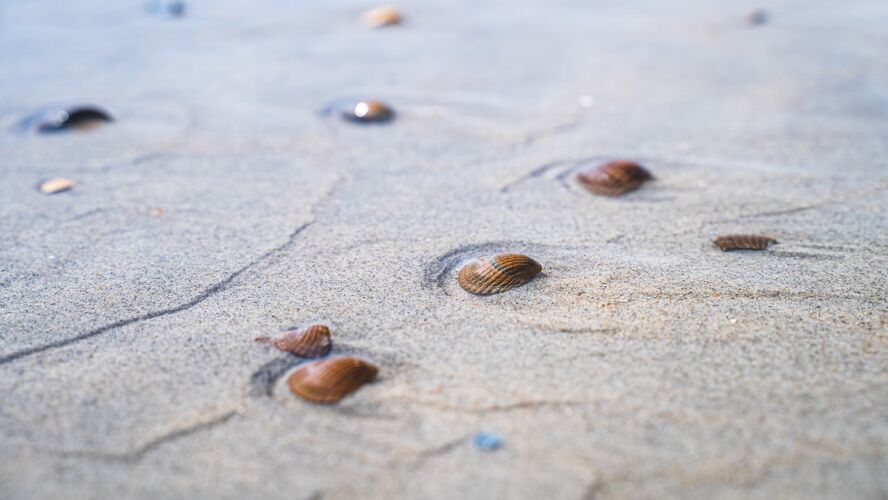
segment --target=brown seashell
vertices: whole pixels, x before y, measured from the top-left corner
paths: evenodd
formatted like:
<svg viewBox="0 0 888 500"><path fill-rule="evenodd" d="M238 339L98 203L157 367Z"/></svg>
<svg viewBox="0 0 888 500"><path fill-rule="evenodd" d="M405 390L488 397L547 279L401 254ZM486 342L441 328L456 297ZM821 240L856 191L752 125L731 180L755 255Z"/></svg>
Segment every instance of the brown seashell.
<svg viewBox="0 0 888 500"><path fill-rule="evenodd" d="M586 172L582 172L577 175L577 180L581 185L592 193L610 196L618 196L637 189L646 181L654 179L650 172L635 162L622 160L618 160L606 163Z"/></svg>
<svg viewBox="0 0 888 500"><path fill-rule="evenodd" d="M343 117L348 120L361 123L381 123L389 121L394 117L394 112L390 107L383 103L378 101L358 101L354 106L342 112Z"/></svg>
<svg viewBox="0 0 888 500"><path fill-rule="evenodd" d="M542 270L541 265L530 257L521 254L509 253L505 253L492 256L480 257L462 267L458 275L458 281L461 287L471 293L479 295L489 295L506 291L526 283Z"/></svg>
<svg viewBox="0 0 888 500"><path fill-rule="evenodd" d="M726 235L717 237L714 241L714 244L724 251L741 249L754 250L764 250L771 244L777 243L776 239L761 235Z"/></svg>
<svg viewBox="0 0 888 500"><path fill-rule="evenodd" d="M92 106L79 106L72 108L54 111L39 123L37 127L38 131L45 133L55 132L73 129L82 130L92 129L100 124L113 121L113 119L109 113L100 108Z"/></svg>
<svg viewBox="0 0 888 500"><path fill-rule="evenodd" d="M72 180L64 178L52 178L42 182L37 186L38 190L45 194L53 194L63 192L72 189L76 183Z"/></svg>
<svg viewBox="0 0 888 500"><path fill-rule="evenodd" d="M288 386L293 393L306 401L323 404L331 404L339 401L376 377L378 369L375 365L355 357L340 356L313 362L296 369L288 378Z"/></svg>
<svg viewBox="0 0 888 500"><path fill-rule="evenodd" d="M399 11L391 6L381 6L368 11L363 14L363 19L366 26L373 29L400 24L402 21L402 17Z"/></svg>
<svg viewBox="0 0 888 500"><path fill-rule="evenodd" d="M312 324L307 326L294 328L287 331L282 335L275 339L265 336L257 337L254 341L271 345L282 351L291 353L304 358L314 358L324 356L330 352L332 345L329 328L321 324Z"/></svg>

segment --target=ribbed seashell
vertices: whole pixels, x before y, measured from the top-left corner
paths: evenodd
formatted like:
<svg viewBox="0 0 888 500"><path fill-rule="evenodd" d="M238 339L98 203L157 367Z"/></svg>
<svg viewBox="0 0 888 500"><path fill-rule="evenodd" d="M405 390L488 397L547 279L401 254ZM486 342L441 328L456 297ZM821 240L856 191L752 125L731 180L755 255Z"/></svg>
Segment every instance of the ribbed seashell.
<svg viewBox="0 0 888 500"><path fill-rule="evenodd" d="M342 112L342 116L348 120L361 123L382 123L390 121L394 116L394 111L384 103L377 101L367 100L369 101L359 101Z"/></svg>
<svg viewBox="0 0 888 500"><path fill-rule="evenodd" d="M376 366L366 361L353 357L340 356L309 363L295 370L288 378L288 386L293 393L306 401L323 404L331 404L339 401L376 377L378 370Z"/></svg>
<svg viewBox="0 0 888 500"><path fill-rule="evenodd" d="M72 189L76 183L72 180L64 178L51 178L40 183L37 187L39 191L45 194L53 194L63 192Z"/></svg>
<svg viewBox="0 0 888 500"><path fill-rule="evenodd" d="M603 164L595 168L577 175L577 180L584 188L596 194L611 196L618 196L637 189L646 181L654 179L650 172L637 163L630 161L618 160Z"/></svg>
<svg viewBox="0 0 888 500"><path fill-rule="evenodd" d="M92 128L102 123L113 121L113 119L109 113L97 107L91 106L80 106L56 111L50 114L39 123L37 127L38 131L46 133L74 129L83 130Z"/></svg>
<svg viewBox="0 0 888 500"><path fill-rule="evenodd" d="M771 237L760 235L726 235L717 237L714 241L714 244L724 251L743 249L750 250L764 250L771 244L777 243L777 241Z"/></svg>
<svg viewBox="0 0 888 500"><path fill-rule="evenodd" d="M363 18L365 25L370 28L378 28L400 24L402 20L402 16L398 10L391 6L380 6L364 13Z"/></svg>
<svg viewBox="0 0 888 500"><path fill-rule="evenodd" d="M329 328L321 324L312 324L305 326L295 328L287 331L282 335L275 339L265 336L257 337L254 341L271 345L282 351L291 353L304 358L314 358L324 356L330 352L332 345Z"/></svg>
<svg viewBox="0 0 888 500"><path fill-rule="evenodd" d="M541 265L530 257L521 254L511 253L504 253L491 256L484 256L476 259L462 267L458 274L458 282L462 288L471 293L479 295L489 295L506 291L526 283L542 270Z"/></svg>

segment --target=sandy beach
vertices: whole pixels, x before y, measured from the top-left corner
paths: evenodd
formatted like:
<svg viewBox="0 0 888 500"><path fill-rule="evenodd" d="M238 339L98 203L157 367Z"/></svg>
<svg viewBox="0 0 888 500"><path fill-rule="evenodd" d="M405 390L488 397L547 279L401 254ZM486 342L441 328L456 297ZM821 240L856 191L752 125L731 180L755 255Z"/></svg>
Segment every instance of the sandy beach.
<svg viewBox="0 0 888 500"><path fill-rule="evenodd" d="M193 1L179 18L148 12L140 2L34 0L0 4L0 448L0 497L7 499L308 499L393 498L402 499L887 498L888 484L888 3L881 0L668 1L402 2L403 25L373 30L361 24L366 2ZM335 405L308 404L288 391L286 378L302 361L253 340L313 320L332 324L333 355L356 355L380 367L377 379ZM524 286L488 297L461 290L455 274L468 259L502 252L521 252L540 262L544 271ZM638 161L656 178L622 197L595 196L576 183L575 174L615 158ZM115 120L87 132L37 133L27 120L37 112L84 104L102 106ZM345 122L335 110L357 98L389 103L397 115L386 125ZM762 252L722 252L712 240L729 233L766 234L779 242ZM53 176L75 180L74 189L47 196L34 186ZM500 449L480 450L472 441L481 431L501 438ZM747 15L761 7L767 22L752 26Z"/></svg>

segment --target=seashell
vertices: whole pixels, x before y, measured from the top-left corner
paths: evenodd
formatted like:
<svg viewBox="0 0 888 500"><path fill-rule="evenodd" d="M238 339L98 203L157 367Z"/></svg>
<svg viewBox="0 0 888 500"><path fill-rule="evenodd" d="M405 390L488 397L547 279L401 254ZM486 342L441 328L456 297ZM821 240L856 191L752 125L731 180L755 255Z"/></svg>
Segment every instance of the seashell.
<svg viewBox="0 0 888 500"><path fill-rule="evenodd" d="M321 324L313 324L294 328L287 331L282 335L275 339L265 336L257 337L254 341L271 345L282 351L291 353L304 358L315 358L323 356L330 352L332 345L329 328Z"/></svg>
<svg viewBox="0 0 888 500"><path fill-rule="evenodd" d="M592 193L610 196L618 196L637 189L646 181L654 179L650 172L635 162L622 160L618 160L606 163L586 172L582 172L577 175L577 180L581 185Z"/></svg>
<svg viewBox="0 0 888 500"><path fill-rule="evenodd" d="M394 112L390 107L383 103L378 101L360 101L342 112L342 116L348 120L361 123L381 123L389 121L394 117Z"/></svg>
<svg viewBox="0 0 888 500"><path fill-rule="evenodd" d="M724 251L741 249L752 250L764 250L771 244L777 243L776 239L761 235L726 235L717 237L714 241L714 244Z"/></svg>
<svg viewBox="0 0 888 500"><path fill-rule="evenodd" d="M366 26L373 29L400 24L402 21L402 17L399 11L391 6L381 6L368 11L363 14L363 19Z"/></svg>
<svg viewBox="0 0 888 500"><path fill-rule="evenodd" d="M39 191L45 194L53 194L63 192L72 189L76 183L72 180L64 178L51 178L40 183L37 187Z"/></svg>
<svg viewBox="0 0 888 500"><path fill-rule="evenodd" d="M462 288L471 293L479 295L489 295L506 291L526 283L542 270L541 265L530 257L521 254L509 253L505 253L492 256L480 257L462 267L458 275L458 282Z"/></svg>
<svg viewBox="0 0 888 500"><path fill-rule="evenodd" d="M182 0L154 0L146 4L146 9L149 13L171 17L181 17L185 14L186 6Z"/></svg>
<svg viewBox="0 0 888 500"><path fill-rule="evenodd" d="M758 9L752 11L747 14L746 19L747 23L752 26L757 26L765 24L768 20L768 12L762 9Z"/></svg>
<svg viewBox="0 0 888 500"><path fill-rule="evenodd" d="M288 379L288 386L293 393L306 401L323 404L331 404L339 401L376 377L378 369L375 365L355 357L340 356L314 362L304 365L293 372Z"/></svg>
<svg viewBox="0 0 888 500"><path fill-rule="evenodd" d="M37 127L38 131L45 133L74 129L81 130L86 130L97 126L102 123L113 121L109 113L97 107L89 106L79 106L63 110L59 110L51 113L40 122Z"/></svg>

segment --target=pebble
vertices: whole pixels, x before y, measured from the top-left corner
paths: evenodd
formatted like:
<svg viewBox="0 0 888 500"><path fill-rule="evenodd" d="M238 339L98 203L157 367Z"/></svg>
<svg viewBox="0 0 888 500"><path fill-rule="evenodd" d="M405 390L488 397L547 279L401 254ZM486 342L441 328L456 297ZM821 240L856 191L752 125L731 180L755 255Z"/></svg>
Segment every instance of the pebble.
<svg viewBox="0 0 888 500"><path fill-rule="evenodd" d="M495 451L502 447L503 441L498 435L492 433L480 432L473 437L473 446L477 449L483 451Z"/></svg>

